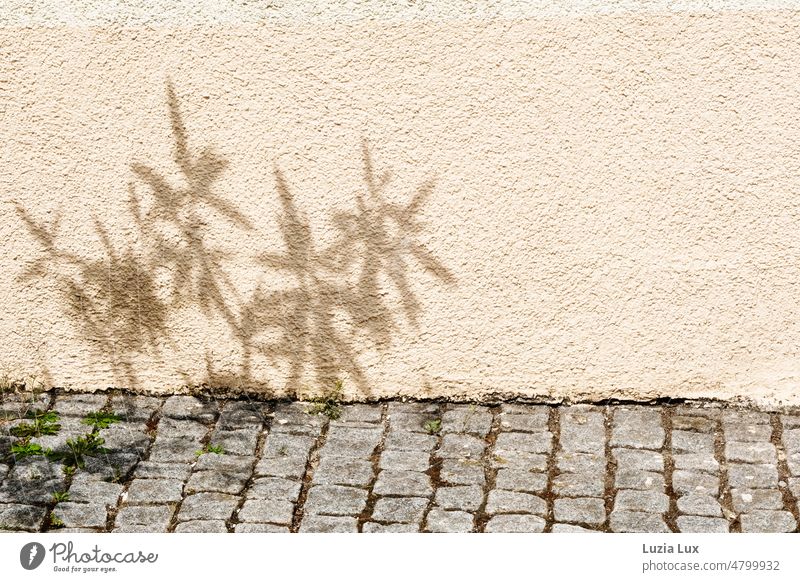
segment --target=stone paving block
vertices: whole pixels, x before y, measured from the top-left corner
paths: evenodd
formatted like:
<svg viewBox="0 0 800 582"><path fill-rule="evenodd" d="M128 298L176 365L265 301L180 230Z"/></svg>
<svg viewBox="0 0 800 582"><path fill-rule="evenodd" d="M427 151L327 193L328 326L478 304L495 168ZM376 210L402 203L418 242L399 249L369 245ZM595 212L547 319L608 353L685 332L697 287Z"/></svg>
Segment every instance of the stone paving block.
<svg viewBox="0 0 800 582"><path fill-rule="evenodd" d="M53 510L53 514L62 520L66 528L80 528L84 527L95 528L105 528L107 517L107 509L105 504L97 503L85 503L63 502L57 504Z"/></svg>
<svg viewBox="0 0 800 582"><path fill-rule="evenodd" d="M46 513L46 508L31 505L14 503L0 503L0 530L38 531L40 529Z"/></svg>
<svg viewBox="0 0 800 582"><path fill-rule="evenodd" d="M423 517L429 502L427 498L409 497L387 497L378 499L374 507L371 519L382 522L389 522L410 523L419 524Z"/></svg>
<svg viewBox="0 0 800 582"><path fill-rule="evenodd" d="M725 445L725 456L730 461L739 461L747 463L772 464L777 462L776 448L770 443L764 443L750 442L746 443L732 442L728 441Z"/></svg>
<svg viewBox="0 0 800 582"><path fill-rule="evenodd" d="M778 475L776 465L768 464L748 464L732 463L728 465L728 482L731 487L742 488L775 488L778 484Z"/></svg>
<svg viewBox="0 0 800 582"><path fill-rule="evenodd" d="M437 533L467 533L473 531L474 525L474 516L464 511L448 511L437 508L433 508L427 515L426 524L426 531Z"/></svg>
<svg viewBox="0 0 800 582"><path fill-rule="evenodd" d="M398 496L409 496L428 497L432 495L432 488L429 476L423 473L407 471L393 471L383 470L379 474L373 490L375 494L383 496L393 495Z"/></svg>
<svg viewBox="0 0 800 582"><path fill-rule="evenodd" d="M534 515L507 514L505 515L495 515L487 522L484 531L488 533L539 533L543 532L546 524L545 520L538 516Z"/></svg>
<svg viewBox="0 0 800 582"><path fill-rule="evenodd" d="M495 445L495 451L517 451L533 453L547 453L551 450L553 438L551 432L547 431L542 433L527 433L505 432L498 434ZM504 454L499 452L498 454Z"/></svg>
<svg viewBox="0 0 800 582"><path fill-rule="evenodd" d="M795 531L797 528L797 523L791 513L784 511L754 510L746 514L740 515L741 529L743 533L786 533Z"/></svg>
<svg viewBox="0 0 800 582"><path fill-rule="evenodd" d="M127 424L115 424L101 431L102 438L105 440L104 447L109 450L128 451L135 451L142 456L148 449L152 440L144 431L132 427Z"/></svg>
<svg viewBox="0 0 800 582"><path fill-rule="evenodd" d="M441 481L448 484L455 485L468 485L473 484L483 486L485 482L485 472L482 463L476 462L465 463L459 460L446 460L442 461L439 476Z"/></svg>
<svg viewBox="0 0 800 582"><path fill-rule="evenodd" d="M310 488L304 509L305 514L334 515L358 515L365 508L368 494L365 489L332 485L315 485Z"/></svg>
<svg viewBox="0 0 800 582"><path fill-rule="evenodd" d="M365 533L414 533L418 532L419 528L417 524L405 523L399 523L383 524L372 522L363 523L362 531Z"/></svg>
<svg viewBox="0 0 800 582"><path fill-rule="evenodd" d="M483 489L476 485L465 485L463 486L439 487L435 494L435 501L436 505L444 509L454 509L463 510L471 512L477 511L483 501Z"/></svg>
<svg viewBox="0 0 800 582"><path fill-rule="evenodd" d="M650 513L663 513L667 511L669 506L669 499L667 495L659 491L651 491L619 490L615 498L614 505L615 510L639 511Z"/></svg>
<svg viewBox="0 0 800 582"><path fill-rule="evenodd" d="M439 409L439 405L431 402L412 402L392 401L387 403L388 409L388 414L391 415L399 413L412 414L435 414Z"/></svg>
<svg viewBox="0 0 800 582"><path fill-rule="evenodd" d="M795 414L784 414L780 415L780 421L784 429L793 428L800 428L800 414L793 413Z"/></svg>
<svg viewBox="0 0 800 582"><path fill-rule="evenodd" d="M554 523L550 532L555 533L600 533L599 531L571 524L566 524Z"/></svg>
<svg viewBox="0 0 800 582"><path fill-rule="evenodd" d="M158 531L159 528L166 528L170 521L174 511L174 506L168 505L136 506L123 505L118 512L115 521L115 526L119 528L126 528L129 526L144 526L156 528L152 531Z"/></svg>
<svg viewBox="0 0 800 582"><path fill-rule="evenodd" d="M678 405L674 410L674 414L677 416L697 416L714 420L719 420L722 416L722 405L718 403L694 403L692 404Z"/></svg>
<svg viewBox="0 0 800 582"><path fill-rule="evenodd" d="M796 477L789 479L788 485L792 493L796 499L800 499L800 478ZM800 509L800 507L797 508Z"/></svg>
<svg viewBox="0 0 800 582"><path fill-rule="evenodd" d="M408 451L391 450L387 451L383 451L380 457L379 466L382 469L406 470L415 471L426 471L430 465L430 454L426 451Z"/></svg>
<svg viewBox="0 0 800 582"><path fill-rule="evenodd" d="M592 475L562 473L553 478L553 491L556 495L566 497L592 497L603 496L605 491L605 479L604 475Z"/></svg>
<svg viewBox="0 0 800 582"><path fill-rule="evenodd" d="M316 515L305 515L299 529L300 533L355 533L359 530L356 517Z"/></svg>
<svg viewBox="0 0 800 582"><path fill-rule="evenodd" d="M613 532L626 533L669 533L670 529L666 524L660 513L648 513L637 511L630 511L615 508L610 515L610 527Z"/></svg>
<svg viewBox="0 0 800 582"><path fill-rule="evenodd" d="M672 426L673 430L692 431L706 433L713 433L716 428L716 422L710 419L697 416L679 416L672 416Z"/></svg>
<svg viewBox="0 0 800 582"><path fill-rule="evenodd" d="M782 441L788 452L789 451L800 451L800 428L796 428L788 429L789 428L783 430L782 437Z"/></svg>
<svg viewBox="0 0 800 582"><path fill-rule="evenodd" d="M496 489L489 492L485 511L490 515L504 513L528 513L541 515L545 515L547 509L545 501L540 497L527 493L499 490Z"/></svg>
<svg viewBox="0 0 800 582"><path fill-rule="evenodd" d="M122 451L85 458L85 473L96 479L117 482L125 478L126 475L135 468L140 461L141 457L135 453L121 452Z"/></svg>
<svg viewBox="0 0 800 582"><path fill-rule="evenodd" d="M304 412L299 413L294 411L288 412L283 411L280 404L274 413L270 428L270 434L275 435L279 435L300 434L308 436L315 437L320 434L321 428L327 419L322 415L311 415Z"/></svg>
<svg viewBox="0 0 800 582"><path fill-rule="evenodd" d="M227 533L228 531L224 520L194 520L193 521L183 522L176 525L175 532L178 533Z"/></svg>
<svg viewBox="0 0 800 582"><path fill-rule="evenodd" d="M496 475L495 487L501 489L534 493L542 493L547 487L548 478L546 474L534 472L511 469L499 469Z"/></svg>
<svg viewBox="0 0 800 582"><path fill-rule="evenodd" d="M200 455L198 458L193 470L197 471L210 470L236 473L238 474L249 473L255 461L255 456L249 456L234 455L209 453Z"/></svg>
<svg viewBox="0 0 800 582"><path fill-rule="evenodd" d="M168 524L161 524L157 525L129 525L114 527L111 531L111 533L168 533Z"/></svg>
<svg viewBox="0 0 800 582"><path fill-rule="evenodd" d="M675 465L675 469L682 470L704 472L714 474L719 474L719 463L713 455L708 453L699 453L695 454L689 453L673 454L673 460Z"/></svg>
<svg viewBox="0 0 800 582"><path fill-rule="evenodd" d="M116 394L111 397L111 406L113 411L127 422L140 423L145 423L149 421L161 406L162 399L154 397L142 396L137 396L126 394Z"/></svg>
<svg viewBox="0 0 800 582"><path fill-rule="evenodd" d="M423 413L390 412L387 417L389 425L391 430L396 431L424 434L428 434L428 429L424 426L430 421L437 420L441 420L440 415L436 412L427 414Z"/></svg>
<svg viewBox="0 0 800 582"><path fill-rule="evenodd" d="M600 454L565 452L559 452L556 456L556 465L559 472L570 473L590 474L600 476L605 474L607 462L605 456Z"/></svg>
<svg viewBox="0 0 800 582"><path fill-rule="evenodd" d="M264 523L272 523L286 525L291 524L295 508L295 504L289 501L274 499L265 500L259 499L247 499L238 514L239 520L243 522Z"/></svg>
<svg viewBox="0 0 800 582"><path fill-rule="evenodd" d="M201 400L193 396L177 395L168 398L164 403L161 413L162 417L186 420L187 419L196 420L207 423L212 422L216 419L219 407L217 401Z"/></svg>
<svg viewBox="0 0 800 582"><path fill-rule="evenodd" d="M604 500L597 498L575 498L571 499L556 499L554 502L554 519L561 522L580 523L584 523L592 525L602 525L605 521L606 517Z"/></svg>
<svg viewBox="0 0 800 582"><path fill-rule="evenodd" d="M241 523L240 523L235 526L235 533L289 533L290 530L288 526L283 526L272 524Z"/></svg>
<svg viewBox="0 0 800 582"><path fill-rule="evenodd" d="M660 409L634 409L616 408L613 417L612 434L610 444L614 447L618 446L639 449L659 449L663 446L665 438L665 432L662 425Z"/></svg>
<svg viewBox="0 0 800 582"><path fill-rule="evenodd" d="M682 532L693 533L729 533L729 524L725 519L712 517L694 516L684 515L677 518L678 529Z"/></svg>
<svg viewBox="0 0 800 582"><path fill-rule="evenodd" d="M368 486L374 477L374 473L372 463L366 460L351 460L346 458L336 457L323 457L314 473L314 482L318 484L331 484L364 487Z"/></svg>
<svg viewBox="0 0 800 582"><path fill-rule="evenodd" d="M617 470L642 470L660 472L664 472L664 460L662 454L654 451L619 448L612 449L612 455L617 465Z"/></svg>
<svg viewBox="0 0 800 582"><path fill-rule="evenodd" d="M492 423L492 415L488 408L482 406L466 405L450 405L448 410L442 416L442 422L441 429L443 433L454 432L459 433L472 434L483 438L488 434Z"/></svg>
<svg viewBox="0 0 800 582"><path fill-rule="evenodd" d="M601 412L589 412L583 407L568 407L560 409L560 434L559 443L563 451L592 453L600 455L604 454L605 444L605 434L604 417Z"/></svg>
<svg viewBox="0 0 800 582"><path fill-rule="evenodd" d="M202 449L202 444L197 440L191 438L179 437L165 437L157 436L150 450L149 461L154 462L168 463L185 462L192 462L196 460L196 453Z"/></svg>
<svg viewBox="0 0 800 582"><path fill-rule="evenodd" d="M722 517L722 512L720 504L718 500L715 496L707 494L689 494L678 497L677 502L677 508L681 513L699 516Z"/></svg>
<svg viewBox="0 0 800 582"><path fill-rule="evenodd" d="M234 430L218 430L213 433L211 439L211 444L222 447L226 455L236 455L251 456L255 453L260 430L254 429L238 429Z"/></svg>
<svg viewBox="0 0 800 582"><path fill-rule="evenodd" d="M0 487L0 503L23 504L44 504L51 501L53 493L64 491L66 486L60 465L37 459L36 460L27 459L19 461L10 471Z"/></svg>
<svg viewBox="0 0 800 582"><path fill-rule="evenodd" d="M426 434L392 430L390 430L386 438L384 446L384 451L396 450L417 451L430 451L437 445L438 437Z"/></svg>
<svg viewBox="0 0 800 582"><path fill-rule="evenodd" d="M269 457L262 458L257 464L254 470L255 476L270 476L301 479L305 473L307 465L307 459L303 456L287 456Z"/></svg>
<svg viewBox="0 0 800 582"><path fill-rule="evenodd" d="M315 438L308 436L301 436L282 433L270 433L266 437L262 454L263 458L276 458L290 456L299 456L305 459L315 443Z"/></svg>
<svg viewBox="0 0 800 582"><path fill-rule="evenodd" d="M555 407L544 404L523 403L517 402L506 402L500 404L500 414L522 414L534 416L535 415L542 415L546 417L551 409Z"/></svg>
<svg viewBox="0 0 800 582"><path fill-rule="evenodd" d="M663 491L665 487L664 476L660 473L644 471L618 470L615 475L615 485L617 489L655 490Z"/></svg>
<svg viewBox="0 0 800 582"><path fill-rule="evenodd" d="M689 471L675 470L672 476L672 483L674 491L680 494L701 493L715 495L719 492L720 482L718 477L710 474Z"/></svg>
<svg viewBox="0 0 800 582"><path fill-rule="evenodd" d="M120 484L94 480L82 474L76 474L69 489L69 495L70 501L84 503L100 503L108 505L115 506L119 497L123 490L123 486Z"/></svg>
<svg viewBox="0 0 800 582"><path fill-rule="evenodd" d="M182 499L183 485L183 481L172 479L134 479L131 483L127 492L127 503L131 504L176 503Z"/></svg>
<svg viewBox="0 0 800 582"><path fill-rule="evenodd" d="M787 455L787 465L790 475L796 476L800 476L800 452L795 452Z"/></svg>
<svg viewBox="0 0 800 582"><path fill-rule="evenodd" d="M225 431L241 429L260 430L266 421L269 414L268 404L260 402L243 400L229 402L222 408L217 423L217 429Z"/></svg>
<svg viewBox="0 0 800 582"><path fill-rule="evenodd" d="M247 498L258 499L283 500L296 502L300 492L302 483L298 481L279 478L268 477L256 479L253 481L250 487L245 493Z"/></svg>
<svg viewBox="0 0 800 582"><path fill-rule="evenodd" d="M237 495L241 493L250 475L249 471L246 473L234 473L215 471L211 470L209 471L201 471L193 473L186 485L186 490L187 494L199 492L217 492Z"/></svg>
<svg viewBox="0 0 800 582"><path fill-rule="evenodd" d="M772 427L768 424L743 424L738 423L734 424L728 424L724 425L724 436L726 441L747 442L756 442L769 443L772 435Z"/></svg>
<svg viewBox="0 0 800 582"><path fill-rule="evenodd" d="M744 513L749 512L755 509L767 509L778 510L784 508L783 497L781 492L777 490L763 489L739 489L735 488L731 490L732 503L734 508L737 512Z"/></svg>
<svg viewBox="0 0 800 582"><path fill-rule="evenodd" d="M672 450L676 452L695 453L706 453L713 456L715 449L715 435L687 431L673 430L671 434Z"/></svg>
<svg viewBox="0 0 800 582"><path fill-rule="evenodd" d="M208 426L195 420L177 419L166 417L160 420L156 428L157 436L163 438L185 438L199 441L205 437L210 430Z"/></svg>
<svg viewBox="0 0 800 582"><path fill-rule="evenodd" d="M500 414L499 418L501 430L505 431L522 432L542 433L548 430L549 422L549 409L536 409L536 413L522 414Z"/></svg>
<svg viewBox="0 0 800 582"><path fill-rule="evenodd" d="M150 461L141 461L136 467L134 477L138 479L170 479L187 480L191 471L191 466L188 462L178 463L165 463ZM210 457L213 455L204 455L204 457Z"/></svg>
<svg viewBox="0 0 800 582"><path fill-rule="evenodd" d="M108 400L108 394L100 393L95 394L62 394L57 397L53 408L61 417L73 416L82 417L91 412L95 412L105 407Z"/></svg>
<svg viewBox="0 0 800 582"><path fill-rule="evenodd" d="M474 436L450 433L443 436L441 445L436 455L443 458L457 459L462 458L480 459L483 455L486 444L484 440Z"/></svg>
<svg viewBox="0 0 800 582"><path fill-rule="evenodd" d="M732 407L722 411L721 419L724 426L731 424L757 424L770 425L770 414L763 412L741 408L734 408Z"/></svg>
<svg viewBox="0 0 800 582"><path fill-rule="evenodd" d="M183 501L178 516L178 521L187 521L199 519L217 519L226 520L230 518L232 513L238 504L239 498L233 495L219 493L203 492L187 496Z"/></svg>
<svg viewBox="0 0 800 582"><path fill-rule="evenodd" d="M382 407L380 406L365 404L350 404L342 407L340 417L337 422L349 424L352 423L358 423L377 424L381 422L382 418Z"/></svg>
<svg viewBox="0 0 800 582"><path fill-rule="evenodd" d="M495 468L508 468L525 471L538 472L543 472L547 470L548 457L544 454L540 454L517 451L499 450L495 449L489 459L490 465Z"/></svg>
<svg viewBox="0 0 800 582"><path fill-rule="evenodd" d="M52 397L50 393L41 393L37 395L30 393L17 393L6 395L4 399L0 402L0 421L22 418L28 410L38 409L43 410L47 409L50 405L52 401Z"/></svg>
<svg viewBox="0 0 800 582"><path fill-rule="evenodd" d="M383 432L380 428L373 429L344 426L338 426L329 430L326 442L322 450L322 455L369 459L380 442Z"/></svg>

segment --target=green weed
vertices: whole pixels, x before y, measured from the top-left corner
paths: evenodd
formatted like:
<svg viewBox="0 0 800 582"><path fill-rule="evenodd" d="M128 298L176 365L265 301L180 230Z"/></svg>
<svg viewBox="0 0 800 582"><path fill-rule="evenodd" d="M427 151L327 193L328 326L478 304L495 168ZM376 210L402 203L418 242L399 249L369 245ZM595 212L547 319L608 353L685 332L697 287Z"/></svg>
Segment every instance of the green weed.
<svg viewBox="0 0 800 582"><path fill-rule="evenodd" d="M62 426L58 422L59 418L57 413L53 411L45 411L38 409L27 411L25 418L33 422L24 422L10 429L11 434L19 438L26 439L48 435L57 435Z"/></svg>
<svg viewBox="0 0 800 582"><path fill-rule="evenodd" d="M196 451L195 455L199 457L204 454L211 453L221 455L225 454L223 446L207 444L203 449Z"/></svg>
<svg viewBox="0 0 800 582"><path fill-rule="evenodd" d="M318 398L312 400L312 405L307 409L307 413L313 415L322 414L326 416L331 420L338 420L341 416L342 411L340 402L342 397L344 382L340 379L336 379L332 387L325 396Z"/></svg>
<svg viewBox="0 0 800 582"><path fill-rule="evenodd" d="M81 423L91 426L96 430L106 429L113 424L121 421L121 418L112 412L100 411L88 413Z"/></svg>
<svg viewBox="0 0 800 582"><path fill-rule="evenodd" d="M424 423L423 427L429 435L434 435L438 434L441 430L441 423L442 423L441 419L432 419Z"/></svg>
<svg viewBox="0 0 800 582"><path fill-rule="evenodd" d="M69 492L65 491L57 491L52 494L52 499L54 503L65 502L69 501L70 497Z"/></svg>

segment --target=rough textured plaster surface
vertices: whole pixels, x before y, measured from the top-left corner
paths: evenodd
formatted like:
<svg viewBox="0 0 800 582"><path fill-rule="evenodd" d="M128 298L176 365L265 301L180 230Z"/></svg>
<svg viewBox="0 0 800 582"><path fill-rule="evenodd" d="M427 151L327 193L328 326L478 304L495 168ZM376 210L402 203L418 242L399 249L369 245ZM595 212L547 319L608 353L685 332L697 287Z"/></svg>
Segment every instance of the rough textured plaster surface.
<svg viewBox="0 0 800 582"><path fill-rule="evenodd" d="M203 382L278 395L319 393L341 376L347 397L408 396L478 398L497 394L549 398L721 397L798 403L799 273L800 15L794 11L741 11L709 14L636 14L485 21L299 21L182 29L38 27L0 29L0 236L4 242L0 254L0 364L12 377L37 372L50 384L85 390L115 386L164 392Z"/></svg>

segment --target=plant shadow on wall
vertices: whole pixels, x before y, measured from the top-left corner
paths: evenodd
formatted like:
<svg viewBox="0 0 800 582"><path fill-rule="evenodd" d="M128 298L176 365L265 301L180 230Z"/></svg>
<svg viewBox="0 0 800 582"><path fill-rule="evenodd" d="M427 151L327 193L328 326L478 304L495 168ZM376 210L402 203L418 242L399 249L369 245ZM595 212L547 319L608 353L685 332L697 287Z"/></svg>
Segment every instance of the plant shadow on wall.
<svg viewBox="0 0 800 582"><path fill-rule="evenodd" d="M236 206L214 193L214 186L228 163L209 146L193 155L172 83L167 84L167 102L174 141L174 161L182 177L183 186L175 187L153 167L136 163L130 168L138 181L128 184L129 208L134 223L136 244L117 249L103 224L95 217L92 224L99 243L100 258L88 258L59 245L59 218L45 225L17 203L18 214L44 252L22 275L23 280L53 278L65 311L95 356L110 367L118 387L137 387L137 364L144 356L157 359L181 338L171 337L170 317L188 308L198 308L207 319L221 320L240 348L241 358L236 373L214 371L211 355L205 352L206 376L200 384L222 388L266 388L253 374L253 358L260 354L286 378L285 392L298 397L305 378L312 377L318 386L330 386L343 376L354 383L363 397L371 395L368 380L359 359L359 338L365 338L378 350L389 348L402 320L417 329L423 305L410 280L415 267L447 285L456 285L455 277L418 239L425 229L419 215L435 186L432 180L421 185L406 203L393 202L386 193L391 174L376 172L367 141L362 146L366 192L358 194L352 212L331 212L328 218L336 228L335 241L321 248L313 239L311 225L280 168L273 171L280 207L277 217L283 252L259 251L254 258L266 273L280 274L282 285L278 291L260 286L244 297L221 265L231 258L215 245L207 223L221 219L245 237L258 228ZM397 300L390 300L387 285L393 287ZM186 375L187 384L198 383Z"/></svg>

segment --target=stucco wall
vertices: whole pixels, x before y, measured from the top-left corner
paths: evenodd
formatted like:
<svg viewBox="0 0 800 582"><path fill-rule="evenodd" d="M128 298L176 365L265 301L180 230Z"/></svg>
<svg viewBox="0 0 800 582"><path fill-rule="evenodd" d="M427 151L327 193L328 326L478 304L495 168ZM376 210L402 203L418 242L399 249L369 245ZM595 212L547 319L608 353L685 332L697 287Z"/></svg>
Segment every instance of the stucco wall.
<svg viewBox="0 0 800 582"><path fill-rule="evenodd" d="M725 397L775 404L800 401L800 13L792 2L685 3L361 2L221 2L199 7L185 2L0 2L0 338L0 370L11 377L38 374L46 384L89 390L111 386L166 392L201 383L277 395L318 394L341 377L347 398L408 396L474 398L496 395L557 398Z"/></svg>

